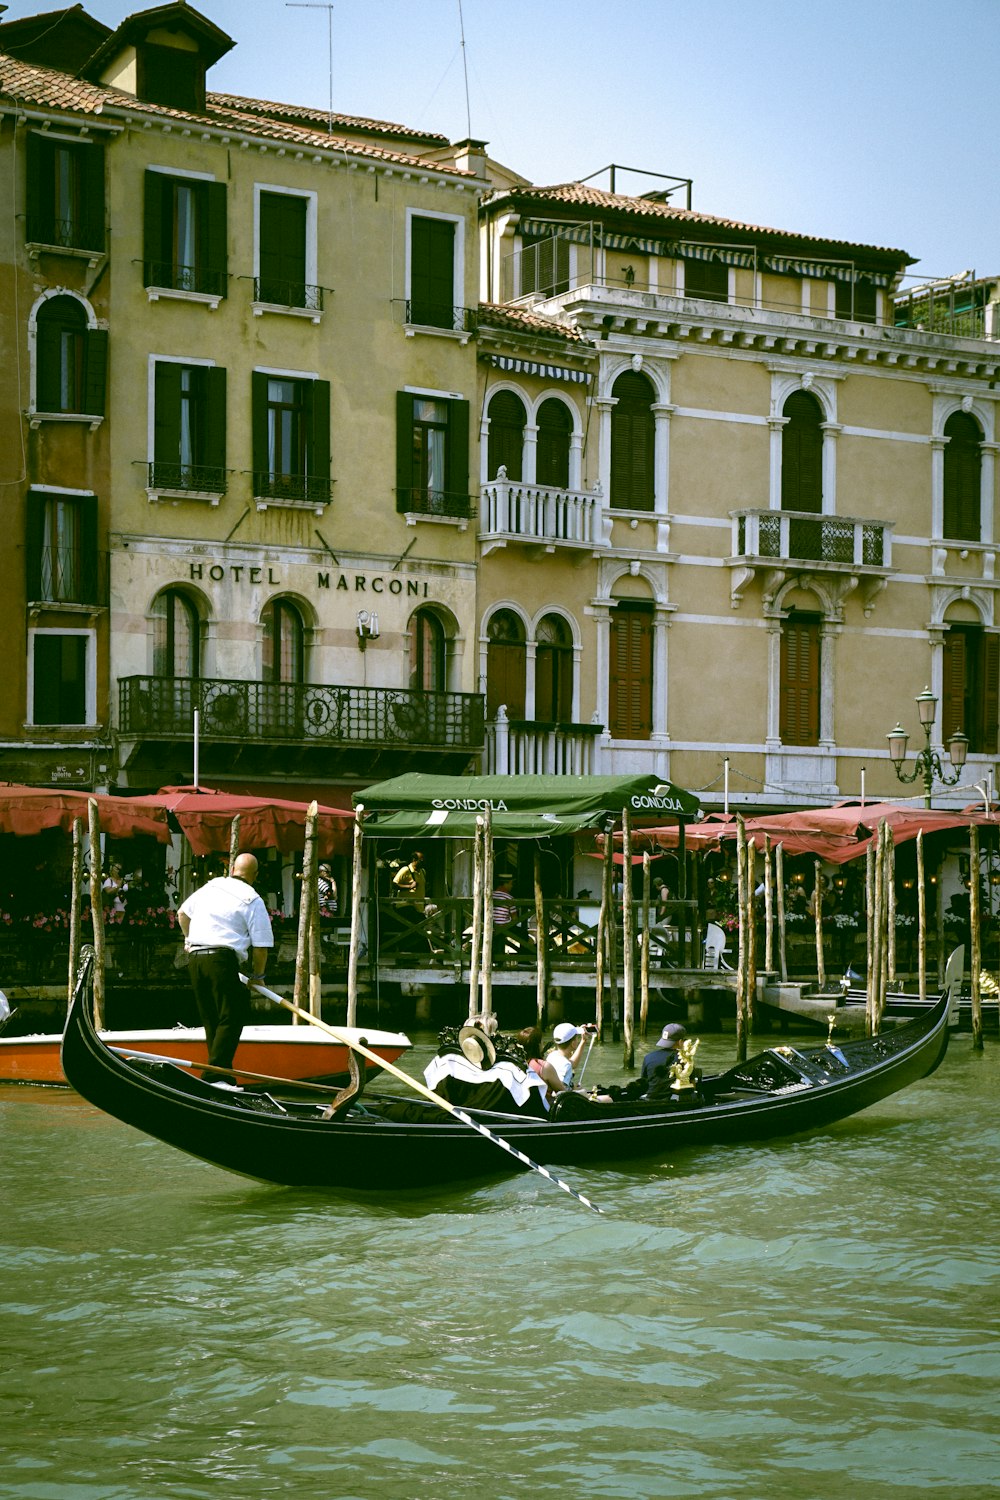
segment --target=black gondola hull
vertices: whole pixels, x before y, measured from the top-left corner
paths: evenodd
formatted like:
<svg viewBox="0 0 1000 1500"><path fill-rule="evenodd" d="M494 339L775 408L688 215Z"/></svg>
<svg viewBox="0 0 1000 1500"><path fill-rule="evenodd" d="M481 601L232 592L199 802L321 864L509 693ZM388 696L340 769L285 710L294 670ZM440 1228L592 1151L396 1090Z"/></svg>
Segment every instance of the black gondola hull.
<svg viewBox="0 0 1000 1500"><path fill-rule="evenodd" d="M168 1064L137 1064L107 1050L91 1024L87 975L82 973L64 1036L62 1062L66 1078L83 1097L105 1112L197 1158L241 1175L290 1186L391 1190L446 1184L518 1169L516 1161L476 1131L427 1105L426 1118L394 1119L390 1100L371 1104L372 1113L325 1121L318 1110L249 1093L233 1094L201 1083ZM944 1057L948 1040L946 998L927 1015L881 1037L803 1052L788 1048L772 1049L718 1080L706 1080L706 1103L652 1107L648 1104L593 1105L573 1100L584 1118L546 1119L481 1114L481 1121L536 1162L558 1166L621 1163L693 1146L748 1143L820 1128L859 1112L932 1072ZM775 1084L755 1091L754 1078ZM419 1100L407 1112L421 1114Z"/></svg>

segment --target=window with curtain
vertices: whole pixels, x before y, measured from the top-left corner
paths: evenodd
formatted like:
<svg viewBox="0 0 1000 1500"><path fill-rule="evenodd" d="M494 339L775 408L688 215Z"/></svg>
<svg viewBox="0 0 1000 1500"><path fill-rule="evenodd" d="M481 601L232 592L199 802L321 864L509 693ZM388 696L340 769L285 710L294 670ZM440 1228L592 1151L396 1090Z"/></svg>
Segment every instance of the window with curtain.
<svg viewBox="0 0 1000 1500"><path fill-rule="evenodd" d="M526 635L520 618L513 610L498 610L491 616L487 626L487 716L492 719L501 705L505 706L509 719L523 719L525 715L526 689Z"/></svg>
<svg viewBox="0 0 1000 1500"><path fill-rule="evenodd" d="M820 617L792 612L783 622L781 626L779 732L782 742L787 745L812 746L819 744L820 726Z"/></svg>
<svg viewBox="0 0 1000 1500"><path fill-rule="evenodd" d="M104 414L107 347L107 331L89 328L85 308L75 297L57 296L46 299L37 309L36 323L35 409L42 413L98 416Z"/></svg>
<svg viewBox="0 0 1000 1500"><path fill-rule="evenodd" d="M786 401L782 413L786 421L782 430L781 509L819 514L822 510L822 483L823 413L819 401L808 392L800 390L792 393Z"/></svg>
<svg viewBox="0 0 1000 1500"><path fill-rule="evenodd" d="M227 193L226 183L176 176L146 169L144 189L144 284L216 297L226 297L228 282Z"/></svg>
<svg viewBox="0 0 1000 1500"><path fill-rule="evenodd" d="M446 634L443 622L435 612L428 608L419 608L411 617L408 634L410 687L417 690L438 692L446 689L447 677Z"/></svg>
<svg viewBox="0 0 1000 1500"><path fill-rule="evenodd" d="M252 372L253 441L253 487L254 496L307 506L329 503L331 493L330 464L330 382L303 377L275 377L261 371Z"/></svg>
<svg viewBox="0 0 1000 1500"><path fill-rule="evenodd" d="M217 494L226 493L226 370L216 366L186 365L171 361L157 360L154 369L154 457L150 477L150 486Z"/></svg>
<svg viewBox="0 0 1000 1500"><path fill-rule="evenodd" d="M507 478L519 482L523 476L523 452L526 415L524 404L513 391L499 391L491 398L488 409L488 477L495 480L502 465L506 470Z"/></svg>
<svg viewBox="0 0 1000 1500"><path fill-rule="evenodd" d="M1000 636L973 624L951 624L943 638L942 738L945 743L959 730L969 737L969 749L972 753L996 754L998 741L998 711L1000 695Z"/></svg>
<svg viewBox="0 0 1000 1500"><path fill-rule="evenodd" d="M469 517L472 503L469 493L469 403L463 400L427 396L400 390L397 394L396 474L396 503L398 512L440 516Z"/></svg>
<svg viewBox="0 0 1000 1500"><path fill-rule="evenodd" d="M194 603L182 590L170 588L162 591L157 597L152 607L153 631L153 672L158 678L192 679L200 677L200 619Z"/></svg>
<svg viewBox="0 0 1000 1500"><path fill-rule="evenodd" d="M572 719L573 685L573 648L571 631L566 619L552 613L543 617L538 624L536 634L535 699L535 721L567 723Z"/></svg>
<svg viewBox="0 0 1000 1500"><path fill-rule="evenodd" d="M951 414L945 423L944 434L948 441L944 450L943 524L945 537L960 540L979 541L981 537L981 472L983 435L976 418L962 411Z"/></svg>
<svg viewBox="0 0 1000 1500"><path fill-rule="evenodd" d="M573 423L572 416L566 404L554 396L542 402L538 410L537 419L536 478L539 485L568 490L571 440Z"/></svg>
<svg viewBox="0 0 1000 1500"><path fill-rule="evenodd" d="M618 739L648 739L652 732L653 638L653 606L644 601L624 600L617 604L611 614L609 664L609 730L612 737Z"/></svg>
<svg viewBox="0 0 1000 1500"><path fill-rule="evenodd" d="M95 141L72 142L33 131L28 134L26 154L26 233L28 242L54 247L101 251L105 245L105 161L103 144Z"/></svg>
<svg viewBox="0 0 1000 1500"><path fill-rule="evenodd" d="M640 372L626 371L618 377L611 391L616 403L611 412L611 488L610 503L614 508L651 511L654 507L654 463L655 421L652 409L655 393L651 381Z"/></svg>
<svg viewBox="0 0 1000 1500"><path fill-rule="evenodd" d="M31 602L54 603L97 604L106 602L106 575L100 564L97 542L98 506L97 497L92 495L71 496L42 491L31 491L27 497L25 518L26 598Z"/></svg>
<svg viewBox="0 0 1000 1500"><path fill-rule="evenodd" d="M302 617L296 605L287 599L274 599L266 604L262 613L262 670L264 681L274 683L302 683L305 678L305 632Z"/></svg>

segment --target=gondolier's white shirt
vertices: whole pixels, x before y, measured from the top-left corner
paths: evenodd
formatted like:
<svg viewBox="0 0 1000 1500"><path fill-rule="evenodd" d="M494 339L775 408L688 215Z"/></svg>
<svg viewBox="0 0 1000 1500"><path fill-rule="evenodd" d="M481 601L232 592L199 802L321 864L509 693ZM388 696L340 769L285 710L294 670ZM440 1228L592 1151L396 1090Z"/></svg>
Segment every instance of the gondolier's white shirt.
<svg viewBox="0 0 1000 1500"><path fill-rule="evenodd" d="M235 951L245 965L250 948L273 948L273 932L264 902L248 883L232 876L222 876L213 879L190 895L178 910L191 920L185 944L187 950L225 946Z"/></svg>

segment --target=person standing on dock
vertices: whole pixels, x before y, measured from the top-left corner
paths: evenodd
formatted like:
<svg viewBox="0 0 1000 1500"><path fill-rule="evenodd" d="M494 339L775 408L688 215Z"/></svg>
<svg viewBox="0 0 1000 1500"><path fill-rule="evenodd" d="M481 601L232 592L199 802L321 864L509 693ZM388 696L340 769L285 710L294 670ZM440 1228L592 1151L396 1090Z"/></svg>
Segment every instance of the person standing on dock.
<svg viewBox="0 0 1000 1500"><path fill-rule="evenodd" d="M259 865L253 854L240 853L233 863L232 874L216 877L190 895L177 912L189 959L189 973L199 1014L205 1028L209 1068L203 1076L209 1081L228 1081L224 1074L213 1071L231 1069L243 1027L250 1014L249 992L240 979L240 970L249 964L253 979L261 980L264 976L268 953L273 946L273 934L266 907L253 888Z"/></svg>

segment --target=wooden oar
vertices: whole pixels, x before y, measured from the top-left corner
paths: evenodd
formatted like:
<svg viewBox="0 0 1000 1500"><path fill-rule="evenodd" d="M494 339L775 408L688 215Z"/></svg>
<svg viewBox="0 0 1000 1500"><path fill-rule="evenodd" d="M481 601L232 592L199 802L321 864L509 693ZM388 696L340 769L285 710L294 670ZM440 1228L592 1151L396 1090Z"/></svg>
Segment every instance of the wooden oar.
<svg viewBox="0 0 1000 1500"><path fill-rule="evenodd" d="M595 1213L603 1215L603 1210L585 1196L573 1190L567 1183L467 1114L374 1052L358 1040L347 1037L335 1028L256 981L241 975L242 980L255 991L327 1033L336 1040L357 1052L397 1078L435 1105L480 1134Z"/></svg>

